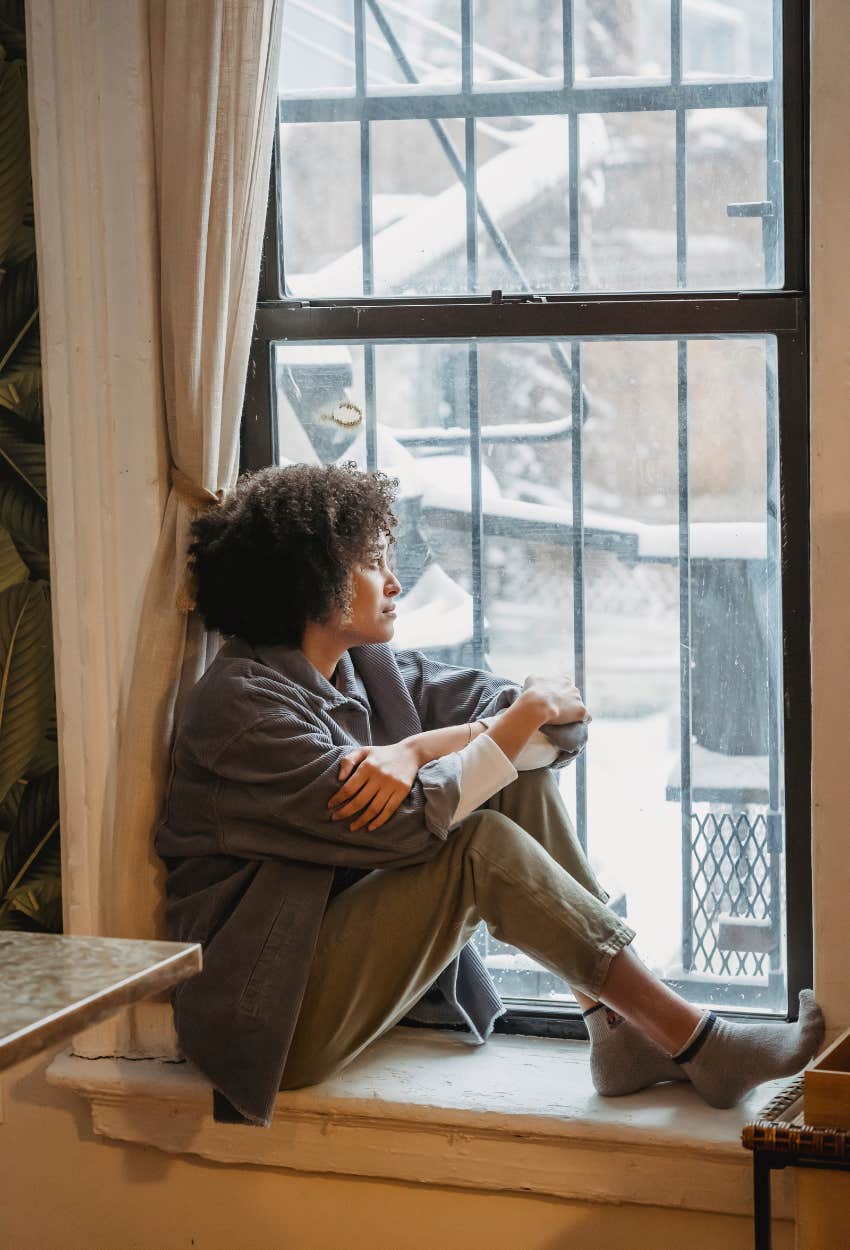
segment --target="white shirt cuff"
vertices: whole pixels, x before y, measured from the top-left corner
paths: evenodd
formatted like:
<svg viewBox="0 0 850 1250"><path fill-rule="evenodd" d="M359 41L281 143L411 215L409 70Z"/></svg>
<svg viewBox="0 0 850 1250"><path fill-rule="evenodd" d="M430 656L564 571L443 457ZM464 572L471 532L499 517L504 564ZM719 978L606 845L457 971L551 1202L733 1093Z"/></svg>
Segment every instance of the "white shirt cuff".
<svg viewBox="0 0 850 1250"><path fill-rule="evenodd" d="M462 766L459 802L453 817L453 823L462 820L489 798L517 778L517 770L495 741L488 734L481 734L458 752Z"/></svg>
<svg viewBox="0 0 850 1250"><path fill-rule="evenodd" d="M513 761L515 768L519 771L526 771L549 766L560 756L560 750L538 728L530 737ZM488 726L497 720L495 716L481 718Z"/></svg>

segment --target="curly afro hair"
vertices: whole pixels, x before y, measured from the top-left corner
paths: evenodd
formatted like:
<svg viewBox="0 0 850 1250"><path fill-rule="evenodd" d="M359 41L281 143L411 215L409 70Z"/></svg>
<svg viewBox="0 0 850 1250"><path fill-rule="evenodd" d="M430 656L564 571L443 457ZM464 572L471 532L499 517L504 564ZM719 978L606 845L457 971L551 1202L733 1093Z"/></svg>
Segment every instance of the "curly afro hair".
<svg viewBox="0 0 850 1250"><path fill-rule="evenodd" d="M326 622L337 607L347 613L351 604L351 575L354 565L371 563L380 553L384 536L391 545L397 520L393 507L398 481L379 471L364 472L351 462L326 467L303 464L266 468L242 476L220 504L197 516L191 524L192 541L188 554L197 589L196 605L208 628L258 644L300 645L307 620Z"/></svg>

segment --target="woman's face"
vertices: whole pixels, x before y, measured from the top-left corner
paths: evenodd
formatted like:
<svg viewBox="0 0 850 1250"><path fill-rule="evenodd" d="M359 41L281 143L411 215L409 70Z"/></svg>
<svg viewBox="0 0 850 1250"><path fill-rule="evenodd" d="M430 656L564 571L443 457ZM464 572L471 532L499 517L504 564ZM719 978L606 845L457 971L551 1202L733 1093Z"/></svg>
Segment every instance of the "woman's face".
<svg viewBox="0 0 850 1250"><path fill-rule="evenodd" d="M396 614L393 600L403 589L387 563L388 545L383 539L379 558L367 565L356 566L352 575L353 583L350 615L342 619L341 626L347 638L347 645L362 645L366 643L385 642L393 637Z"/></svg>

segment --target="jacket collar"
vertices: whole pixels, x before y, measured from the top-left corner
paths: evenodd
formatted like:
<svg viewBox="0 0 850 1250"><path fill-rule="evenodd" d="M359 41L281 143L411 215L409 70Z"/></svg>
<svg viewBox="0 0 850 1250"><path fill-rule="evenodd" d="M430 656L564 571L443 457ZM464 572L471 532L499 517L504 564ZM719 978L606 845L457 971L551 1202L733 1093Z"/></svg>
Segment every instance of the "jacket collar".
<svg viewBox="0 0 850 1250"><path fill-rule="evenodd" d="M248 653L259 661L300 686L309 693L317 697L325 704L335 705L355 699L362 705L362 697L358 691L353 660L349 651L343 653L336 670L337 686L327 680L298 648L282 644L248 646Z"/></svg>

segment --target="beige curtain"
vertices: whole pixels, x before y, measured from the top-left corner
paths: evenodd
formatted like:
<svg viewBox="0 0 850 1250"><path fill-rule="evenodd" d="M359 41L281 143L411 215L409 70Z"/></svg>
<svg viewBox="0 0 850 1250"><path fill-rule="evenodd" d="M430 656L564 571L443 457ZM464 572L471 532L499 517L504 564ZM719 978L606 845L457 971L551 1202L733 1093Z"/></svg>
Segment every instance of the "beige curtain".
<svg viewBox="0 0 850 1250"><path fill-rule="evenodd" d="M158 226L163 402L171 460L179 488L170 490L144 596L132 674L119 718L115 811L101 869L101 932L118 936L163 936L163 875L153 847L153 833L166 787L175 707L205 669L217 647L196 617L177 610L176 601L184 572L192 487L213 492L232 485L238 473L239 429L259 275L277 97L277 75L283 0L149 0L150 60Z"/></svg>

